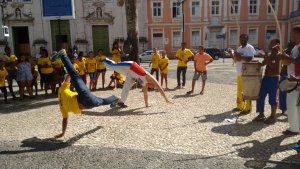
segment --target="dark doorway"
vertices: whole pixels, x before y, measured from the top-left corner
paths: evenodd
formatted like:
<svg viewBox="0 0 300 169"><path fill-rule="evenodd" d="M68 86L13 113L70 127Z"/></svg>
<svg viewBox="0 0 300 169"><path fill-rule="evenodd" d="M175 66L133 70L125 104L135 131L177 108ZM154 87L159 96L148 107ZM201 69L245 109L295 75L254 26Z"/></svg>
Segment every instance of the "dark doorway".
<svg viewBox="0 0 300 169"><path fill-rule="evenodd" d="M28 27L12 27L13 44L14 46L14 53L15 53L17 57L18 55L19 57L20 53L24 53L30 55L30 49L29 36Z"/></svg>

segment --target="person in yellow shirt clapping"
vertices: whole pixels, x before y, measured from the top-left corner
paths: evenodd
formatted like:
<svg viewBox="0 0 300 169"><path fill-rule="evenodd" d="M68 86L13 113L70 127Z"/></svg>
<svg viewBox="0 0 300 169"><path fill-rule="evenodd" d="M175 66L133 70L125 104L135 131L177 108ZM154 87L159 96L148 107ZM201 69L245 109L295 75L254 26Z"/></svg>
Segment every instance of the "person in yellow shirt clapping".
<svg viewBox="0 0 300 169"><path fill-rule="evenodd" d="M103 51L104 50L100 49L98 50L98 54L95 58L97 62L97 67L96 82L95 86L97 86L98 79L101 73L102 77L101 75L102 79L102 89L104 89L105 79L106 69L106 65L105 67L104 61L106 57L103 53Z"/></svg>
<svg viewBox="0 0 300 169"><path fill-rule="evenodd" d="M180 75L182 74L183 81L182 82L182 88L186 88L185 87L186 78L187 64L190 58L192 58L194 55L190 50L186 48L186 43L184 42L181 43L181 48L177 50L175 57L178 61L177 72L177 87L175 88L179 89L181 88Z"/></svg>
<svg viewBox="0 0 300 169"><path fill-rule="evenodd" d="M121 57L123 53L123 52L119 47L119 45L117 41L116 40L113 44L113 46L111 50L110 49L110 53L112 56L112 60L116 62L120 62L121 61Z"/></svg>
<svg viewBox="0 0 300 169"><path fill-rule="evenodd" d="M86 76L86 72L87 72L85 63L86 59L86 58L83 57L83 53L81 50L78 55L78 57L74 62L78 65L79 69L78 72L81 77L83 80L86 85L87 83Z"/></svg>
<svg viewBox="0 0 300 169"><path fill-rule="evenodd" d="M150 74L153 75L154 71L156 74L156 80L159 81L159 62L161 58L161 57L157 49L158 48L153 48L153 53L151 57L151 62L149 63L149 67L150 67L152 63L152 65Z"/></svg>
<svg viewBox="0 0 300 169"><path fill-rule="evenodd" d="M4 63L1 59L0 61L0 89L4 95L4 101L6 104L10 102L7 101L7 91L5 83L5 81L8 75L8 73L5 68L4 65Z"/></svg>
<svg viewBox="0 0 300 169"><path fill-rule="evenodd" d="M96 82L95 83L96 79L96 65L97 63L95 57L94 59L94 54L91 50L88 55L88 59L87 57L86 61L85 65L86 63L87 73L88 73L90 78L90 82L89 89L93 91L94 90L96 90L96 84L95 86Z"/></svg>
<svg viewBox="0 0 300 169"><path fill-rule="evenodd" d="M170 89L168 87L168 82L167 78L168 76L168 72L169 58L167 56L165 51L162 51L162 57L159 62L159 66L161 74L161 86L163 86L163 81L165 80L166 87L165 90L166 90Z"/></svg>

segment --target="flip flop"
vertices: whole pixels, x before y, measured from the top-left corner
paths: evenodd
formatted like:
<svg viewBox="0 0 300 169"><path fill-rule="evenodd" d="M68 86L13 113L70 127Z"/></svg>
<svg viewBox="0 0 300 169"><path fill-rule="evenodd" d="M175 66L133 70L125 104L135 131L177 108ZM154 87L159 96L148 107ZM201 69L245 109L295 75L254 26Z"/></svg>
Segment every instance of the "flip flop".
<svg viewBox="0 0 300 169"><path fill-rule="evenodd" d="M269 117L263 122L266 124L272 124L276 123L276 119L274 119Z"/></svg>
<svg viewBox="0 0 300 169"><path fill-rule="evenodd" d="M258 116L256 117L251 121L256 122L263 122L267 119L266 118L265 116L261 117Z"/></svg>

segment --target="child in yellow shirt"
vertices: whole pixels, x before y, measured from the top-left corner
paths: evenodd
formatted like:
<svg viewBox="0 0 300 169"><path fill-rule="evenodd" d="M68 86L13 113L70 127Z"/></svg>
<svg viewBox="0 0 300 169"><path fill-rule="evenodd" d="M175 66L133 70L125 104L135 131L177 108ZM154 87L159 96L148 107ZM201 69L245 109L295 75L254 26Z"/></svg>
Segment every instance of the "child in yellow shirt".
<svg viewBox="0 0 300 169"><path fill-rule="evenodd" d="M8 73L5 68L4 65L5 65L3 61L1 59L0 61L0 89L1 91L4 95L4 102L7 104L8 103L7 98L7 91L5 83L5 81L8 75Z"/></svg>
<svg viewBox="0 0 300 169"><path fill-rule="evenodd" d="M95 57L94 59L94 54L91 50L88 55L88 59L87 57L85 64L86 64L87 73L89 74L90 80L90 84L89 86L90 90L96 90L96 65L97 63Z"/></svg>
<svg viewBox="0 0 300 169"><path fill-rule="evenodd" d="M101 49L98 50L98 54L95 58L97 62L97 67L96 82L95 86L97 86L98 79L101 73L102 77L102 89L104 89L105 79L106 69L106 65L105 67L104 61L106 57L103 53L103 50Z"/></svg>
<svg viewBox="0 0 300 169"><path fill-rule="evenodd" d="M165 51L162 51L162 58L160 59L159 66L161 74L161 86L163 86L163 81L165 80L166 87L165 90L168 90L168 80L167 82L168 72L169 58L167 56Z"/></svg>

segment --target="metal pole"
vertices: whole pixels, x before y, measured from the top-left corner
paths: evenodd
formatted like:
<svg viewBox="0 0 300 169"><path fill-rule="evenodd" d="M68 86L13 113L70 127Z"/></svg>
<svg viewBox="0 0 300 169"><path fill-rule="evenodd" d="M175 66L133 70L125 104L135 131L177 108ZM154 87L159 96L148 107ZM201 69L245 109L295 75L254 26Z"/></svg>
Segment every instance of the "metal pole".
<svg viewBox="0 0 300 169"><path fill-rule="evenodd" d="M184 8L184 1L186 0L182 0L181 2L182 8L182 44L184 42L184 38L185 26L185 21Z"/></svg>

